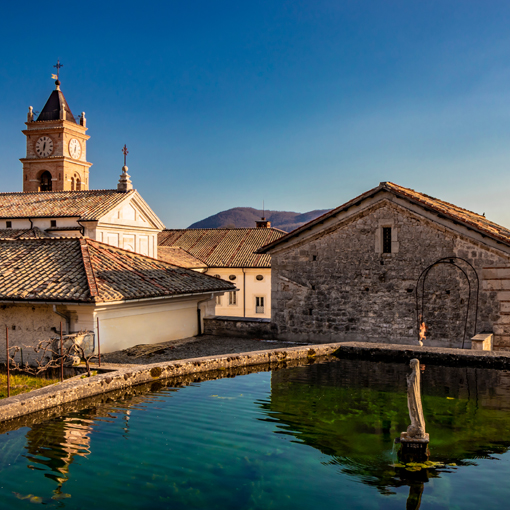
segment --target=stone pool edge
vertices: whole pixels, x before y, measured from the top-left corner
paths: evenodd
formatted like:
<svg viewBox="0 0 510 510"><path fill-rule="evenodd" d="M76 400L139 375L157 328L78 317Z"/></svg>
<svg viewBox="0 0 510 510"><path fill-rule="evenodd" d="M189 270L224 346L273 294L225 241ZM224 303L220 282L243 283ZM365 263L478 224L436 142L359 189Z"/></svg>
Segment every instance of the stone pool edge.
<svg viewBox="0 0 510 510"><path fill-rule="evenodd" d="M339 343L292 347L204 357L170 361L144 365L129 365L114 371L96 375L89 378L74 377L61 383L55 384L26 393L0 400L0 423L39 411L76 401L81 399L124 388L131 386L182 375L246 366L259 365L301 359L320 357L330 355L341 347Z"/></svg>
<svg viewBox="0 0 510 510"><path fill-rule="evenodd" d="M415 357L424 362L446 365L457 365L496 369L510 369L510 351L475 351L447 348L389 344L376 344L368 342L344 342L283 348L169 361L143 365L132 365L88 378L75 377L66 381L16 396L0 400L0 423L39 411L131 386L182 375L247 366L260 365L278 362L326 356L334 354L341 358L369 359L375 361L403 362Z"/></svg>

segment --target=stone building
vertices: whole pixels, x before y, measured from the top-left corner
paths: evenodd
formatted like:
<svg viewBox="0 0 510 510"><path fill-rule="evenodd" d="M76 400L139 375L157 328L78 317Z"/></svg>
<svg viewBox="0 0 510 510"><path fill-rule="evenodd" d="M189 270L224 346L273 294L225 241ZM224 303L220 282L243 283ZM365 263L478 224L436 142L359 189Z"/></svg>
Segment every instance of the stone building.
<svg viewBox="0 0 510 510"><path fill-rule="evenodd" d="M215 314L221 316L271 318L271 256L254 253L266 244L283 236L285 232L271 227L269 222L262 220L257 223L257 228L212 229L166 229L158 235L158 256L163 260L212 275L235 284L238 290L217 298Z"/></svg>
<svg viewBox="0 0 510 510"><path fill-rule="evenodd" d="M230 283L158 260L85 238L47 238L0 239L0 339L3 346L7 325L11 345L24 346L24 361L29 361L37 355L29 347L55 336L63 322L63 333L93 332L97 340L97 325L99 320L101 352L109 352L141 344L149 344L195 336L203 330L202 318L213 310L215 296L234 290L235 286ZM0 359L5 361L5 350L0 348Z"/></svg>
<svg viewBox="0 0 510 510"><path fill-rule="evenodd" d="M483 216L440 200L388 182L384 183L269 244L258 251L272 256L272 326L279 338L312 342L343 341L371 341L411 344L417 344L420 323L424 322L427 327L425 345L434 346L470 347L470 340L476 333L494 333L494 349L510 349L510 230L491 222Z"/></svg>

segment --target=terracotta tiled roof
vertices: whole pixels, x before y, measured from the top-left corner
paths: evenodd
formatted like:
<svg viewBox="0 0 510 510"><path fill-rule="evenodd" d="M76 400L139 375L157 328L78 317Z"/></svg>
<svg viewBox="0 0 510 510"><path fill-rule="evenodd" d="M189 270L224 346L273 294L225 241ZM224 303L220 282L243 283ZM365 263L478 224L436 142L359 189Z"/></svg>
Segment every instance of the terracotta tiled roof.
<svg viewBox="0 0 510 510"><path fill-rule="evenodd" d="M44 239L0 239L0 300L17 300L96 303L181 295L219 291L231 291L236 287L227 282L183 268L89 239L71 238L48 238Z"/></svg>
<svg viewBox="0 0 510 510"><path fill-rule="evenodd" d="M208 266L204 262L198 259L185 250L179 247L158 246L158 259L177 266L189 268L205 268Z"/></svg>
<svg viewBox="0 0 510 510"><path fill-rule="evenodd" d="M271 267L270 256L257 254L255 252L264 245L282 237L286 233L276 228L238 228L236 229L166 229L158 235L158 245L164 247L171 246L180 247L204 262L210 267Z"/></svg>
<svg viewBox="0 0 510 510"><path fill-rule="evenodd" d="M386 191L419 205L430 211L434 212L443 217L465 226L505 244L510 246L510 229L499 225L488 220L484 216L433 197L390 182L383 182L378 186L364 193L344 204L305 224L282 237L272 242L260 249L259 253L266 253L274 247L283 244L301 233L354 206L382 191Z"/></svg>
<svg viewBox="0 0 510 510"><path fill-rule="evenodd" d="M89 191L68 191L46 192L22 192L0 193L0 218L55 217L77 217L83 220L98 220L124 200L131 194L136 193L136 189L128 192L119 192L115 190L91 190Z"/></svg>
<svg viewBox="0 0 510 510"><path fill-rule="evenodd" d="M43 238L54 237L45 231L38 228L39 227L35 227L31 229L0 229L0 238L14 239L35 238Z"/></svg>

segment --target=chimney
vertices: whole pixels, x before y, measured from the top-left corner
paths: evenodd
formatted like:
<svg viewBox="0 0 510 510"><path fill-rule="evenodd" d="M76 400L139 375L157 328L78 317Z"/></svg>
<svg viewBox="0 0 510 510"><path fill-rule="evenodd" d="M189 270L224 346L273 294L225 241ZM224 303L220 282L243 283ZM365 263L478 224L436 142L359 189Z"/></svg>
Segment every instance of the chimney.
<svg viewBox="0 0 510 510"><path fill-rule="evenodd" d="M270 228L271 226L271 222L266 220L266 218L262 216L261 220L256 221L256 227L259 228Z"/></svg>

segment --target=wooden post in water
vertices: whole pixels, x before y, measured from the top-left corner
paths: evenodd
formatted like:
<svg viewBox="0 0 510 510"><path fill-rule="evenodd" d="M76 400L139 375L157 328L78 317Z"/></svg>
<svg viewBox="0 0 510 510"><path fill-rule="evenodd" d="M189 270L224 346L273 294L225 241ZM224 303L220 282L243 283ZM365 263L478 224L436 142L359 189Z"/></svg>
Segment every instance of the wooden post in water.
<svg viewBox="0 0 510 510"><path fill-rule="evenodd" d="M60 347L61 367L61 382L63 382L64 378L64 369L63 350L63 343L62 326L62 322L60 322Z"/></svg>
<svg viewBox="0 0 510 510"><path fill-rule="evenodd" d="M8 327L6 324L6 350L7 370L7 397L10 397L10 365L9 346Z"/></svg>
<svg viewBox="0 0 510 510"><path fill-rule="evenodd" d="M99 324L99 317L97 317L97 331L98 349L98 365L100 368L101 364L101 360L100 343Z"/></svg>

